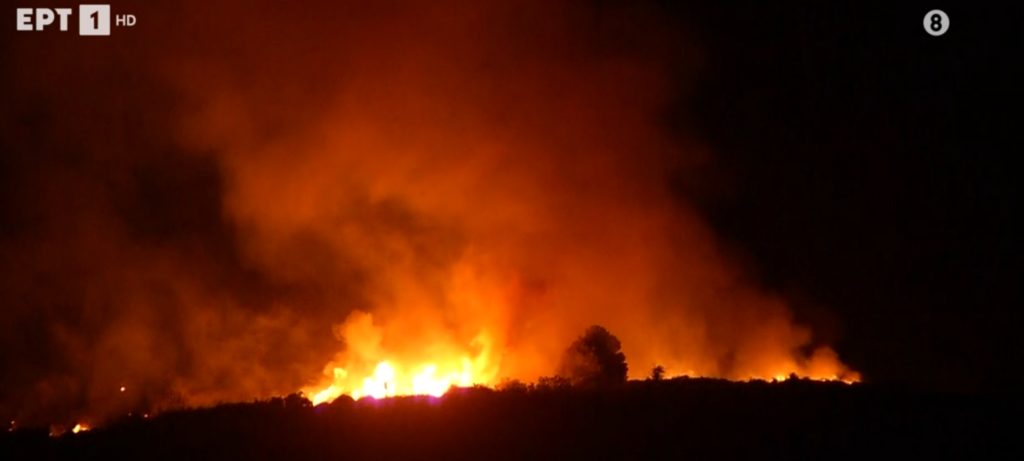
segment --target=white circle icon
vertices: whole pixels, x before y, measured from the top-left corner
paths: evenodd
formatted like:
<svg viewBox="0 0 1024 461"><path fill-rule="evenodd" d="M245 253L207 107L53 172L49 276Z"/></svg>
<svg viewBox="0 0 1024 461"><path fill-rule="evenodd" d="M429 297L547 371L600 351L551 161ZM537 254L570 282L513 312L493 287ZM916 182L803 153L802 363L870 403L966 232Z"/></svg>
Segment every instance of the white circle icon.
<svg viewBox="0 0 1024 461"><path fill-rule="evenodd" d="M933 36L940 36L946 33L949 28L949 18L947 14L941 10L936 9L928 12L925 16L924 21L924 27L927 33Z"/></svg>

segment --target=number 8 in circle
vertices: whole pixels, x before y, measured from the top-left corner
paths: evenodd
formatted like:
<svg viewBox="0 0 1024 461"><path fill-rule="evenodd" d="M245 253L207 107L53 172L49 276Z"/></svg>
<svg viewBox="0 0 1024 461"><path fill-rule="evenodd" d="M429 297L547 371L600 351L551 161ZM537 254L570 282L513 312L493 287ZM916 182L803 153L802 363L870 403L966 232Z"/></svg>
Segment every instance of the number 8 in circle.
<svg viewBox="0 0 1024 461"><path fill-rule="evenodd" d="M947 14L941 10L932 10L925 15L924 22L925 31L932 36L940 36L946 33L949 28L949 18Z"/></svg>

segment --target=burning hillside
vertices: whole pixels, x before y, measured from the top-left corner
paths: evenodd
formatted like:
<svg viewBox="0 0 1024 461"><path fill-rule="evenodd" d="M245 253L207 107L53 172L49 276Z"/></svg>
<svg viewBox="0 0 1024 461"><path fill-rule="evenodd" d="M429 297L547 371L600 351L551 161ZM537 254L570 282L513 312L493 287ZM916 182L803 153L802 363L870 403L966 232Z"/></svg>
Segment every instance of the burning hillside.
<svg viewBox="0 0 1024 461"><path fill-rule="evenodd" d="M703 174L710 154L686 129L665 127L664 109L684 99L702 58L688 38L658 22L657 15L621 6L601 12L570 2L336 4L282 9L270 1L225 6L239 27L224 35L219 12L206 2L183 2L172 11L140 6L137 17L165 17L119 48L91 48L56 63L50 79L10 74L13 119L4 125L5 144L24 155L16 167L25 174L6 186L23 196L24 227L0 240L4 311L0 324L15 326L1 339L4 350L21 358L4 365L20 370L5 377L3 409L26 421L70 414L124 414L139 405L205 404L285 394L301 389L323 402L339 395L442 394L450 385L495 384L506 377L530 381L553 373L563 349L586 325L601 324L620 337L633 379L662 364L669 376L686 374L734 379L785 376L856 379L834 353L794 320L785 300L752 284L678 188ZM134 76L112 88L110 76L119 71ZM80 104L46 105L64 95ZM116 94L116 104L92 95Z"/></svg>
<svg viewBox="0 0 1024 461"><path fill-rule="evenodd" d="M339 338L345 341L346 351L339 355L338 360L330 363L325 370L326 377L319 386L308 387L302 391L314 405L332 401L341 395L347 395L357 400L366 397L380 398L410 395L427 395L439 397L453 387L467 387L475 385L494 386L498 381L500 356L492 356L483 332L463 349L454 346L444 347L444 342L434 342L425 344L421 353L399 356L390 355L381 346L384 336L381 329L373 325L371 314L356 312L337 331ZM771 369L777 374L754 374L744 377L732 377L737 380L764 380L785 381L791 376L829 381L858 382L859 374L842 368L831 350L822 349L801 367L783 363ZM663 375L666 379L676 376L698 376L692 369ZM514 378L505 374L505 379Z"/></svg>

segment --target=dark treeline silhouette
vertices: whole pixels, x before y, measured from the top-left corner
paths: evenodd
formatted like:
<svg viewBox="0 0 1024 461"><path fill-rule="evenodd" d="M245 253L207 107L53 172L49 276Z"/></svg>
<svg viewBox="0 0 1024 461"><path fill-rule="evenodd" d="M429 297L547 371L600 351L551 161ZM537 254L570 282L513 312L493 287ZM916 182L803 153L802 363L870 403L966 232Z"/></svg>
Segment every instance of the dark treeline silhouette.
<svg viewBox="0 0 1024 461"><path fill-rule="evenodd" d="M483 387L453 389L442 398L414 397L354 401L347 397L315 407L300 396L163 413L148 419L128 418L91 431L51 438L46 431L16 431L0 436L0 459L211 459L365 460L370 459L654 459L659 456L680 459L869 459L881 456L903 456L912 459L985 459L1016 457L1022 454L1014 429L1022 407L1017 399L921 394L867 385L798 380L740 383L719 380L682 378L636 381L610 388L583 388L566 385L564 379L551 379L531 385L508 381L497 390Z"/></svg>
<svg viewBox="0 0 1024 461"><path fill-rule="evenodd" d="M1022 459L1014 428L1022 408L1018 397L978 397L926 394L876 386L802 380L793 375L787 381L741 383L715 379L665 378L663 367L655 366L647 380L626 381L627 366L617 338L602 327L592 326L565 350L557 376L540 378L535 384L510 379L492 387L453 388L441 398L419 396L355 401L348 396L315 407L301 394L249 403L225 404L210 408L169 411L150 417L130 416L93 430L52 436L48 430L18 430L0 435L0 460L32 459L146 460L175 459L200 460L387 460L410 459L478 460L653 459L870 459L894 456L911 459Z"/></svg>

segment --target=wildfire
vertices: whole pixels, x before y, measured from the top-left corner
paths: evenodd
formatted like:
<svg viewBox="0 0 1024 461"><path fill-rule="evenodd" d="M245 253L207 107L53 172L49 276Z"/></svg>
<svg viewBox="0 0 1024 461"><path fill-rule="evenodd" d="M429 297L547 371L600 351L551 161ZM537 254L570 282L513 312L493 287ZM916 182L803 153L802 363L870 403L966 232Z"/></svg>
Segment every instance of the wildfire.
<svg viewBox="0 0 1024 461"><path fill-rule="evenodd" d="M357 400L366 397L378 399L397 396L424 395L439 397L443 395L453 386L462 387L484 383L474 379L471 360L463 358L461 370L454 370L438 375L436 364L428 364L417 367L419 373L410 373L400 372L388 361L379 362L372 375L362 379L362 386L348 390L344 385L349 375L343 368L333 368L335 382L322 390L308 393L313 404L328 403L343 395L348 395ZM857 373L842 377L835 375L822 376L806 375L797 375L797 379L807 379L825 382L840 382L851 384L861 381ZM771 379L779 383L792 379L792 375L778 374ZM753 376L741 381L766 381L763 377ZM685 373L669 377L681 376L700 377L689 370Z"/></svg>
<svg viewBox="0 0 1024 461"><path fill-rule="evenodd" d="M806 379L823 382L842 382L846 384L852 384L860 382L859 374L855 373L850 373L841 377L836 375L797 375L797 379ZM779 375L773 376L772 380L776 382L782 382L793 379L792 375ZM767 381L763 377L755 376L744 381Z"/></svg>
<svg viewBox="0 0 1024 461"><path fill-rule="evenodd" d="M83 424L79 423L81 424L76 424L72 430L72 432L76 434L80 432L89 431L91 428L87 425Z"/></svg>
<svg viewBox="0 0 1024 461"><path fill-rule="evenodd" d="M423 342L410 342L408 335L388 335L387 324L377 324L370 313L355 311L338 327L335 334L347 344L347 348L325 367L325 375L321 383L300 390L315 405L330 402L345 394L357 400L367 397L378 399L399 396L422 395L440 397L453 387L495 384L501 370L501 376L517 377L515 370L503 369L502 345L495 335L485 328L478 331L471 341L462 340L450 335L425 336ZM780 356L777 362L766 362L744 374L725 376L719 373L695 372L693 368L670 364L662 369L666 378L681 376L726 378L740 381L765 381L784 382L794 378L851 383L860 381L859 376L842 365L834 351L823 347L802 363L790 356Z"/></svg>
<svg viewBox="0 0 1024 461"><path fill-rule="evenodd" d="M348 374L343 368L334 368L335 382L321 391L312 393L312 401L314 405L331 401L344 394L348 395L357 400L366 397L381 398L411 395L425 395L440 397L452 386L468 386L474 384L471 360L464 358L459 369L450 369L438 374L438 366L432 363L406 370L398 370L388 361L379 362L375 368L373 374L363 379L362 386L346 391L345 384ZM415 372L410 370L420 370Z"/></svg>
<svg viewBox="0 0 1024 461"><path fill-rule="evenodd" d="M348 344L347 350L326 366L324 381L301 391L315 404L333 401L343 394L358 400L366 397L381 398L412 395L442 396L452 386L462 387L492 382L497 372L497 350L493 347L494 339L484 330L479 330L472 339L435 336L422 347L411 347L405 336L387 337L381 325L376 325L371 315L364 312L353 312L336 333Z"/></svg>

